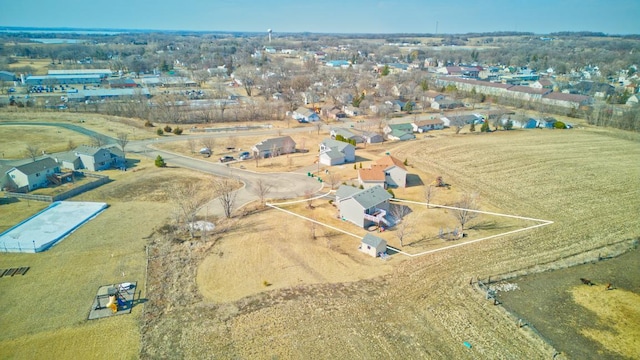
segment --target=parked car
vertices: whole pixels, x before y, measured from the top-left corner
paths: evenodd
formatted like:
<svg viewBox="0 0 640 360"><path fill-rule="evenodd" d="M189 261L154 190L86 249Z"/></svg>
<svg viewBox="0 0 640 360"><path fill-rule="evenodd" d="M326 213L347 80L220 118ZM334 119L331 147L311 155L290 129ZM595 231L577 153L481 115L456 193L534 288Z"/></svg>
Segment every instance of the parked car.
<svg viewBox="0 0 640 360"><path fill-rule="evenodd" d="M250 152L246 151L245 152L241 152L239 155L239 159L241 160L245 160L250 159L251 155L250 156Z"/></svg>
<svg viewBox="0 0 640 360"><path fill-rule="evenodd" d="M224 156L220 158L220 162L225 163L225 162L229 162L235 160L234 157L230 156Z"/></svg>

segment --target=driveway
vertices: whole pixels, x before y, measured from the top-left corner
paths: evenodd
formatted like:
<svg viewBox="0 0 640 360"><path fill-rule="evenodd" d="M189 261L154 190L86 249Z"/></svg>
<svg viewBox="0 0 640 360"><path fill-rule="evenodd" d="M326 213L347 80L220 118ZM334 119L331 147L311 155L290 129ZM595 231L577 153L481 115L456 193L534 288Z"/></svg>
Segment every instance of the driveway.
<svg viewBox="0 0 640 360"><path fill-rule="evenodd" d="M127 146L127 153L134 153L154 159L160 155L169 166L173 166L191 169L221 177L237 179L245 185L237 191L234 210L260 198L257 194L257 182L262 179L271 188L266 198L283 199L300 197L309 192L314 193L323 188L316 178L311 178L301 173L259 173L227 166L228 163L213 163L197 158L157 149L152 145L155 143L177 141L183 141L187 138L213 137L229 137L228 133L208 133L204 135L194 135L175 137L163 137L153 140L131 141ZM200 213L220 217L224 216L224 211L218 200L214 198ZM278 130L233 132L234 136L276 135ZM288 133L310 131L306 128L294 128Z"/></svg>
<svg viewBox="0 0 640 360"><path fill-rule="evenodd" d="M267 198L285 199L303 196L308 192L317 192L322 188L322 184L318 183L316 179L308 177L304 174L296 173L258 173L230 167L225 164L214 163L154 148L152 144L176 141L183 141L189 138L218 137L222 138L230 136L230 132L235 136L248 136L286 134L311 131L311 128L301 128L235 131L229 132L209 132L202 134L164 137L148 140L129 141L126 147L126 153L133 153L153 159L160 155L171 166L186 168L212 174L216 176L233 178L242 182L244 186L236 192L235 210L259 198L256 193L257 183L261 179L271 186ZM116 144L118 140L74 124L35 122L4 122L0 125L31 125L60 127L93 137L100 136L107 144ZM214 216L225 216L222 207L216 198L208 204L202 211Z"/></svg>

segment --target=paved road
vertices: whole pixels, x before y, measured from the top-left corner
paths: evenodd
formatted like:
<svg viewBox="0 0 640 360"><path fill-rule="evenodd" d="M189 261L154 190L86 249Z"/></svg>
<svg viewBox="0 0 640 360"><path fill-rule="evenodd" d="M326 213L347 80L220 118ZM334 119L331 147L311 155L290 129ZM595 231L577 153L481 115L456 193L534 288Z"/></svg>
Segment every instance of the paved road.
<svg viewBox="0 0 640 360"><path fill-rule="evenodd" d="M267 198L292 198L302 196L309 192L315 193L322 188L322 184L318 183L317 179L308 177L304 174L296 173L259 173L227 166L228 163L213 163L199 159L157 149L152 146L153 141L139 141L128 145L128 153L133 152L154 159L159 155L163 158L168 165L191 169L223 177L233 178L243 182L244 186L236 192L235 210L258 198L256 190L258 181L262 179L267 184L271 186ZM224 212L218 201L214 200L200 213L217 216L224 216ZM184 138L172 137L177 140L184 140Z"/></svg>
<svg viewBox="0 0 640 360"><path fill-rule="evenodd" d="M185 140L189 138L200 139L209 137L224 138L231 136L272 136L283 134L318 131L314 128L302 127L300 128L256 130L228 131L216 131L186 135L161 137L154 139L130 141L126 147L127 153L133 153L154 159L159 155L171 166L186 168L200 171L218 176L234 178L242 182L244 186L236 192L235 210L258 198L256 190L257 184L260 179L272 187L266 197L275 199L292 198L303 196L308 192L316 192L322 188L322 184L318 183L316 178L312 178L300 173L257 173L203 160L166 151L155 148L154 144ZM29 122L0 122L0 125L31 125L60 127L92 137L100 136L107 144L117 144L118 140L82 127L78 125L63 123ZM217 200L213 200L203 211L209 215L218 216L225 216L222 207Z"/></svg>

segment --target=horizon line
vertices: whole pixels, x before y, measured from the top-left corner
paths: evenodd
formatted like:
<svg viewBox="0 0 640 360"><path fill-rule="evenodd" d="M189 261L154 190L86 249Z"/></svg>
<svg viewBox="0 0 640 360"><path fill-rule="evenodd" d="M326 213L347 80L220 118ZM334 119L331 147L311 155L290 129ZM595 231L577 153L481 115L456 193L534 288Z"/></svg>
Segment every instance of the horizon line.
<svg viewBox="0 0 640 360"><path fill-rule="evenodd" d="M599 31L583 30L573 30L557 31L546 33L537 33L529 31L516 31L502 30L500 31L468 32L455 33L403 32L378 33L372 32L346 32L342 33L332 32L296 31L290 31L272 32L276 34L303 34L326 35L388 35L421 36L438 37L452 35L456 35L485 34L490 35L509 34L532 35L577 34L582 33L594 36L615 37L638 36L639 34L632 33L624 34L611 34ZM267 30L263 31L221 30L200 30L178 29L140 29L118 28L111 28L97 27L93 28L73 27L62 27L22 26L0 26L0 32L9 30L14 31L31 32L27 30L45 31L49 30L62 32L67 31L71 32L80 31L131 33L195 33L212 34L219 33L232 34L236 33L249 34L268 34Z"/></svg>

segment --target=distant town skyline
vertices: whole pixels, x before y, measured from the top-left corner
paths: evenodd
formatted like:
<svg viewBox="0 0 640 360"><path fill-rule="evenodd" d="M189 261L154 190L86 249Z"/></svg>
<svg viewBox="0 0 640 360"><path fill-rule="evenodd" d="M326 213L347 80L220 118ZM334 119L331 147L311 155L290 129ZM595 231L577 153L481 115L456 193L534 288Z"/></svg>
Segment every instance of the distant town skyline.
<svg viewBox="0 0 640 360"><path fill-rule="evenodd" d="M347 33L395 33L456 34L506 31L529 32L540 34L567 31L585 31L600 32L611 35L640 34L640 26L637 17L640 13L640 0L487 0L483 1L463 0L448 2L424 0L382 0L378 1L352 0L329 0L313 3L289 0L256 1L252 0L186 0L182 1L114 0L107 2L68 0L61 2L35 0L31 1L12 1L4 3L0 15L0 27L95 28L108 29L254 32L266 32L271 28L275 39L278 32Z"/></svg>

